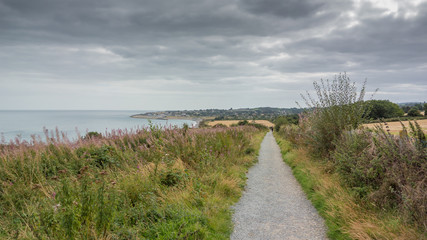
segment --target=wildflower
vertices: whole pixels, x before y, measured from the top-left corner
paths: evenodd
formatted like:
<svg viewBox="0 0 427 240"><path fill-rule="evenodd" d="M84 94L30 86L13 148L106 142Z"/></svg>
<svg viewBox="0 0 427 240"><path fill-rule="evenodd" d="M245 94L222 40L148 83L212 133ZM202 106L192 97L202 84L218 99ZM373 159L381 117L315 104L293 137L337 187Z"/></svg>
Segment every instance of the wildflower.
<svg viewBox="0 0 427 240"><path fill-rule="evenodd" d="M56 192L53 192L51 196L52 196L52 197L54 200L56 196Z"/></svg>

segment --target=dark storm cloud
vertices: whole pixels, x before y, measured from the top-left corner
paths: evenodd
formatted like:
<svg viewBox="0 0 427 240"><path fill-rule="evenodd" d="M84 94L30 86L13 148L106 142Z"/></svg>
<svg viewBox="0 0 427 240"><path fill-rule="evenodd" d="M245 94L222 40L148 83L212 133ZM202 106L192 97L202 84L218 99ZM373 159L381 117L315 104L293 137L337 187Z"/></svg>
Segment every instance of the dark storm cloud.
<svg viewBox="0 0 427 240"><path fill-rule="evenodd" d="M217 103L217 107L230 107L233 92L236 96L235 107L260 105L283 106L292 105L300 93L311 88L311 81L332 76L340 71L347 71L359 80L370 79L372 88L382 87L384 96L390 95L392 100L397 99L392 87L399 87L399 93L415 88L426 90L425 77L427 70L427 29L427 2L416 4L410 1L404 3L392 0L379 1L246 0L173 0L169 1L147 0L72 0L0 0L0 88L1 102L12 102L19 96L25 96L37 105L37 101L47 103L46 88L50 91L68 89L71 95L64 102L69 101L74 93L80 100L75 104L64 107L83 106L89 92L97 92L100 97L99 103L87 108L106 108L100 102L113 103L106 96L113 94L124 99L132 99L125 108L193 108L214 107L213 102ZM171 103L164 100L181 94L195 101L191 106L177 99ZM146 101L142 94L159 105L147 107L136 103ZM241 97L248 94L253 95L257 101ZM422 94L415 93L407 98L421 98ZM51 108L45 103L38 108ZM403 77L408 85L401 85ZM26 105L20 102L16 107ZM270 99L283 99L276 102ZM9 107L6 103L1 108Z"/></svg>

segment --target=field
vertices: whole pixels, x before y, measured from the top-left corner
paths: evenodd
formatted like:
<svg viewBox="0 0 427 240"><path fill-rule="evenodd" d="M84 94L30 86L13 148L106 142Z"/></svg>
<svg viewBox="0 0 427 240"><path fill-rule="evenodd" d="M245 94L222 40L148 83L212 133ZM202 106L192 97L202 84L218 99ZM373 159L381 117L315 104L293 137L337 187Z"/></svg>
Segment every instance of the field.
<svg viewBox="0 0 427 240"><path fill-rule="evenodd" d="M397 134L402 130L402 126L400 122L387 122L387 125L383 124L375 123L365 124L364 126L369 128L374 130L375 126L381 125L385 131L386 130L389 129L391 134ZM417 120L417 122L421 127L426 134L427 132L427 119L423 119L421 120ZM409 124L408 121L403 121L402 123L408 128L409 128ZM387 127L388 125L388 129Z"/></svg>
<svg viewBox="0 0 427 240"><path fill-rule="evenodd" d="M211 121L207 123L210 126L214 126L218 124L222 124L227 126L231 126L233 124L237 124L237 123L242 120L214 120L216 121ZM255 120L253 121L249 120L249 123L254 123L261 124L268 127L274 127L274 124L267 120Z"/></svg>

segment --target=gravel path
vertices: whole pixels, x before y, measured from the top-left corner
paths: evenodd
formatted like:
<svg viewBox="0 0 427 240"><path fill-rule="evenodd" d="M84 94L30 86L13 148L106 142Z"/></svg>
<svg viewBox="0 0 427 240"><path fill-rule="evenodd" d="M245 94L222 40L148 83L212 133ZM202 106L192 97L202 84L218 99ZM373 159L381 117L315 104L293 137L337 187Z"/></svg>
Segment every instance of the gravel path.
<svg viewBox="0 0 427 240"><path fill-rule="evenodd" d="M279 147L270 131L263 140L259 154L259 163L249 170L246 189L240 201L233 207L235 212L233 216L234 230L231 236L231 240L266 239L305 239L309 240L322 239L327 239L326 235L324 222L303 192L299 184L292 174L291 169L283 162Z"/></svg>

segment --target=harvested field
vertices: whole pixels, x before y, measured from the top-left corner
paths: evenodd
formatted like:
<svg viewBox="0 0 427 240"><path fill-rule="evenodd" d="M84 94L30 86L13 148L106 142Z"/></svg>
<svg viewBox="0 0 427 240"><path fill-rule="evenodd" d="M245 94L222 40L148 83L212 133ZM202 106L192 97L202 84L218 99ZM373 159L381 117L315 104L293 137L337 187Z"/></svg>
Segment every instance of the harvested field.
<svg viewBox="0 0 427 240"><path fill-rule="evenodd" d="M400 122L387 122L387 126L389 127L390 132L394 134L398 134L402 129L402 126ZM425 133L427 133L427 119L423 119L421 120L417 120L417 122L422 128ZM370 124L364 124L364 126L372 129L377 125L382 125L383 128L386 129L386 127L384 124L378 123L372 123ZM403 121L402 123L407 127L409 127L409 125L408 121Z"/></svg>
<svg viewBox="0 0 427 240"><path fill-rule="evenodd" d="M210 126L214 126L218 124L222 124L227 126L231 126L233 124L237 124L237 123L242 120L215 120L217 121L213 121L206 123ZM249 123L256 123L264 125L268 127L274 127L274 124L271 122L267 120L248 120Z"/></svg>

